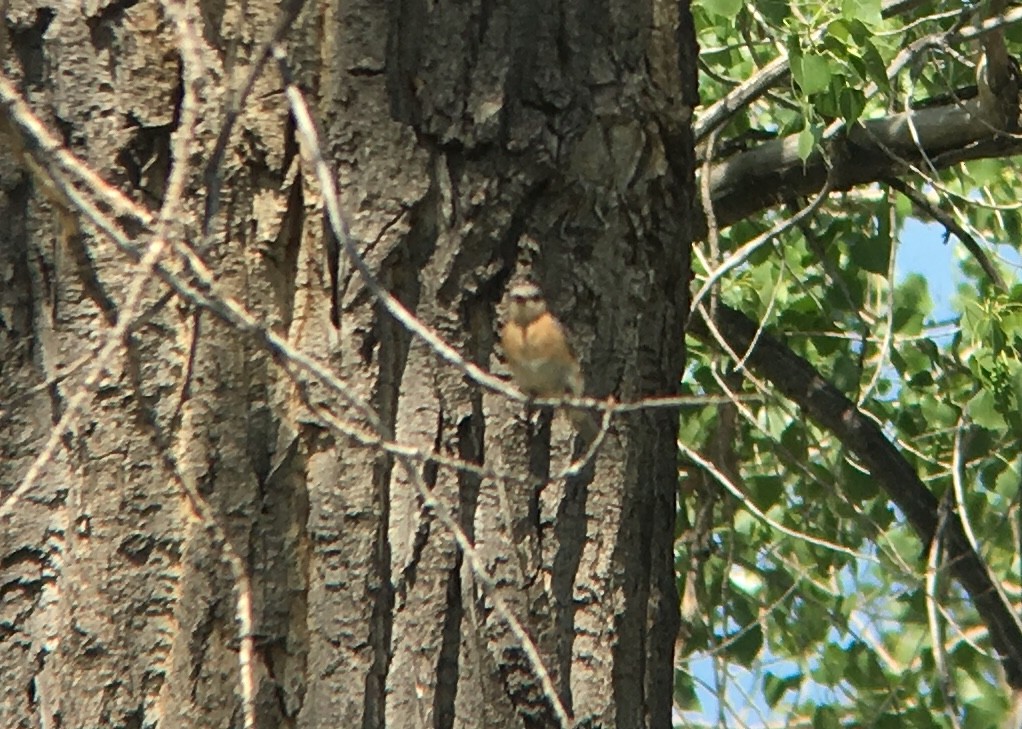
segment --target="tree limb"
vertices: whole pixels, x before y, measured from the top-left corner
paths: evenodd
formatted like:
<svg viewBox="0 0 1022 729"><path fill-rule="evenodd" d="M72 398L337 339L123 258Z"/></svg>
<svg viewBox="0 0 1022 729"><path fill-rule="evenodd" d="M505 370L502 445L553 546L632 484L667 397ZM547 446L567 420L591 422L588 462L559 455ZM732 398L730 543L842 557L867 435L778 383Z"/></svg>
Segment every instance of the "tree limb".
<svg viewBox="0 0 1022 729"><path fill-rule="evenodd" d="M711 132L727 123L734 113L747 106L790 77L790 63L787 56L782 56L768 63L726 95L703 110L693 126L693 132L697 145ZM958 27L952 32L919 39L913 46L918 50L927 45L936 45L973 40L1004 26L1017 22L1022 18L1022 9L1016 9L1002 14L998 12L984 22L972 27ZM881 11L882 17L887 18L899 15L909 11L921 4L918 0L884 0ZM964 12L973 12L968 7Z"/></svg>
<svg viewBox="0 0 1022 729"><path fill-rule="evenodd" d="M781 56L768 63L722 98L705 109L693 126L693 132L697 145L710 133L730 120L733 114L764 95L768 90L788 79L790 72L790 64L787 56ZM908 11L920 4L917 0L885 0L881 12L883 18L891 17Z"/></svg>
<svg viewBox="0 0 1022 729"><path fill-rule="evenodd" d="M719 225L724 227L780 202L786 197L806 195L818 190L829 175L835 191L847 190L858 185L904 175L925 158L938 170L966 160L1022 154L1022 139L997 132L980 111L978 98L963 102L915 110L857 124L844 137L834 140L826 154L816 148L804 162L799 155L797 135L770 141L710 166L710 187L715 215ZM697 223L700 238L705 230L704 215L699 209Z"/></svg>
<svg viewBox="0 0 1022 729"><path fill-rule="evenodd" d="M747 353L746 362L757 374L773 383L781 393L797 404L814 422L834 433L869 471L878 484L905 515L924 544L928 545L935 536L938 525L938 501L922 482L914 469L885 435L879 425L865 415L809 363L778 340L758 328L756 323L740 312L720 304L713 321L734 353ZM989 632L992 644L1000 656L1009 686L1022 689L1022 623L982 558L969 544L958 513L950 513L943 528L944 545L951 571L970 597ZM694 315L690 325L690 333L712 346L714 342L705 321Z"/></svg>
<svg viewBox="0 0 1022 729"><path fill-rule="evenodd" d="M801 196L819 189L829 174L835 191L906 174L925 159L928 171L938 171L967 160L1014 155L1022 152L1022 140L1016 134L1020 112L1017 65L1007 55L1002 36L1005 27L1022 22L1022 8L1015 8L979 23L917 39L887 70L895 77L915 55L927 48L978 40L985 50L980 62L979 93L950 93L951 102L857 123L841 135L829 140L826 149L816 148L805 161L798 155L798 135L775 139L710 165L710 195L718 224L722 228L782 201L782 197ZM695 126L698 135L705 135L729 119L731 115L763 94L788 74L788 59L780 57L704 112ZM698 238L705 234L706 224L700 209L695 225ZM884 13L904 10L904 3L886 3Z"/></svg>

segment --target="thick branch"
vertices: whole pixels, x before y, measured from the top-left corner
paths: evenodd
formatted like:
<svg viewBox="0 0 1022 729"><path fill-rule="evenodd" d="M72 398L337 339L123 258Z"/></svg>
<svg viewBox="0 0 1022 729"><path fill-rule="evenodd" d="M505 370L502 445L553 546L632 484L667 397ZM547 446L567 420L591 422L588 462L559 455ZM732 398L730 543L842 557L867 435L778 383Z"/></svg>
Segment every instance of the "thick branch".
<svg viewBox="0 0 1022 729"><path fill-rule="evenodd" d="M979 95L972 100L929 107L854 125L843 138L828 139L826 154L817 148L804 162L798 155L798 136L774 140L716 163L711 168L710 190L717 224L722 228L788 198L818 191L830 171L832 190L846 190L854 186L904 175L925 159L927 172L938 171L965 160L1007 156L1022 152L1022 139L1008 135L1018 131L1019 109L1017 64L1007 54L1003 39L1003 28L1022 22L1022 8L1015 8L973 25L963 25L919 39L903 51L887 71L893 79L913 57L924 49L979 40L985 52L979 63ZM697 138L706 135L787 75L787 58L779 58L704 112L696 126ZM903 12L913 3L889 1L884 4L884 15ZM700 237L706 234L705 216L700 214L696 226Z"/></svg>
<svg viewBox="0 0 1022 729"><path fill-rule="evenodd" d="M787 56L782 56L773 60L722 98L703 111L694 125L693 132L697 143L701 142L713 131L729 121L736 112L746 107L770 90L789 78L790 74L790 64ZM908 11L921 4L918 0L885 0L882 9L882 16L886 18L895 16ZM822 34L816 36L817 41Z"/></svg>
<svg viewBox="0 0 1022 729"><path fill-rule="evenodd" d="M1022 154L1022 139L998 133L980 109L978 99L965 102L926 108L856 124L846 137L833 141L826 158L818 148L804 161L798 156L798 141L796 136L770 141L711 165L710 186L716 220L722 228L794 195L806 195L819 190L830 174L834 190L846 190L858 185L904 175L926 156L929 167L939 170L965 160ZM705 220L700 223L705 232Z"/></svg>
<svg viewBox="0 0 1022 729"><path fill-rule="evenodd" d="M914 468L908 463L875 422L861 413L857 407L808 363L779 341L763 332L756 336L757 324L738 311L718 304L715 324L733 351L742 354L751 349L747 362L757 374L773 383L781 393L796 403L816 423L834 433L870 472L889 497L905 515L924 544L929 544L936 532L938 523L938 501L921 481ZM1000 655L1009 684L1014 688L1022 688L1022 623L993 580L984 561L972 548L965 534L958 513L949 515L942 531L952 572L969 595L989 631L993 645ZM705 322L696 315L690 326L691 334L712 345L713 341Z"/></svg>

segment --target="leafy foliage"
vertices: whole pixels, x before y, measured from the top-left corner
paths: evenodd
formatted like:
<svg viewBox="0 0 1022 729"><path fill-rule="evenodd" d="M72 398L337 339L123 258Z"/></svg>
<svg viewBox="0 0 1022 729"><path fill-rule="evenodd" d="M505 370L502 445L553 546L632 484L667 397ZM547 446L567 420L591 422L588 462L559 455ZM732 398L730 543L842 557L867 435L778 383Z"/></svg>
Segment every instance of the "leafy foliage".
<svg viewBox="0 0 1022 729"><path fill-rule="evenodd" d="M714 346L692 338L685 384L693 395L735 396L733 402L688 408L683 415L680 442L704 455L743 497L736 499L711 478L684 492L679 526L678 589L698 597L698 614L685 613L684 664L677 678L677 704L688 725L757 726L989 727L1003 720L1009 697L985 627L971 601L942 563L927 581L931 545L923 543L865 469L834 434L811 422L776 389ZM994 578L1011 599L1019 597L1019 440L1022 435L1022 285L1016 283L1022 188L1012 160L992 158L960 163L938 172L924 166L902 171L901 179L931 205L924 211L881 181L829 196L814 212L763 241L723 275L709 296L756 319L874 419L935 496L956 507ZM733 115L720 130L715 149L749 149L748 139L792 137L802 158L826 146L828 130L975 93L977 46L957 39L956 31L992 17L990 4L953 5L931 2L805 2L702 0L694 7L702 52L700 89L706 108L779 58L786 59L791 75ZM697 253L696 289L724 262L799 209L794 201L710 232ZM926 232L934 253L906 254L906 225L915 218L926 221L938 210L974 241L1008 285L1002 289L960 240ZM1002 33L1010 53L1022 47L1022 24L1010 17ZM935 303L929 289L954 278L959 286L953 300ZM698 513L713 508L712 532L699 535ZM953 271L934 267L949 246L956 256ZM936 600L937 625L927 611Z"/></svg>

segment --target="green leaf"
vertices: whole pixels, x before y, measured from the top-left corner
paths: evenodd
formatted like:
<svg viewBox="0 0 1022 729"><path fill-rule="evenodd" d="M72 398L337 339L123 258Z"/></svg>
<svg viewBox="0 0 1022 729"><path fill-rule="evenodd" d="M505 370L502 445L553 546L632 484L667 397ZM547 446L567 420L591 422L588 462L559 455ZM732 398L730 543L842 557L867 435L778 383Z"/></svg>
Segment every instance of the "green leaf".
<svg viewBox="0 0 1022 729"><path fill-rule="evenodd" d="M758 518L746 511L740 511L735 515L734 522L734 528L736 533L750 538L759 525Z"/></svg>
<svg viewBox="0 0 1022 729"><path fill-rule="evenodd" d="M887 269L890 264L891 250L891 238L888 230L886 235L882 233L862 236L856 241L848 246L848 256L855 266L871 273L877 273L881 275L886 275Z"/></svg>
<svg viewBox="0 0 1022 729"><path fill-rule="evenodd" d="M750 496L757 507L765 512L775 505L779 503L785 492L785 485L783 480L777 475L768 474L755 476L746 479L746 484L749 489Z"/></svg>
<svg viewBox="0 0 1022 729"><path fill-rule="evenodd" d="M943 396L937 397L928 395L920 399L920 408L923 417L931 428L943 428L952 427L957 423L960 410L944 400Z"/></svg>
<svg viewBox="0 0 1022 729"><path fill-rule="evenodd" d="M1010 468L1003 468L1000 473L996 476L994 488L995 492L1004 498L1005 501L1013 501L1017 496L1019 492L1020 478L1020 467L1019 458L1016 458L1012 463Z"/></svg>
<svg viewBox="0 0 1022 729"><path fill-rule="evenodd" d="M763 581L760 575L739 565L734 565L728 574L729 580L734 587L740 591L752 597L759 595L763 588Z"/></svg>
<svg viewBox="0 0 1022 729"><path fill-rule="evenodd" d="M798 140L798 155L802 161L807 160L814 150L816 143L816 136L811 128L806 128L799 133Z"/></svg>
<svg viewBox="0 0 1022 729"><path fill-rule="evenodd" d="M832 68L830 62L826 56L813 54L805 54L799 60L799 73L795 74L797 82L806 96L821 92L829 88L831 82Z"/></svg>
<svg viewBox="0 0 1022 729"><path fill-rule="evenodd" d="M918 274L913 274L906 277L902 284L896 288L894 299L894 311L892 319L892 325L895 331L905 335L914 335L920 333L925 319L932 306L929 297L926 279Z"/></svg>
<svg viewBox="0 0 1022 729"><path fill-rule="evenodd" d="M699 4L709 12L718 16L732 19L737 16L744 4L741 0L699 0Z"/></svg>
<svg viewBox="0 0 1022 729"><path fill-rule="evenodd" d="M980 159L966 162L967 169L972 178L973 183L978 187L985 187L993 184L1000 180L1004 173L1004 165L1002 160L998 159Z"/></svg>
<svg viewBox="0 0 1022 729"><path fill-rule="evenodd" d="M838 106L841 116L847 123L852 124L857 121L865 108L866 104L866 98L862 91L856 88L846 86L838 90L839 95L838 100Z"/></svg>
<svg viewBox="0 0 1022 729"><path fill-rule="evenodd" d="M996 399L991 391L984 389L977 393L969 402L967 406L968 415L973 422L982 427L994 430L1004 429L1008 426L996 406Z"/></svg>
<svg viewBox="0 0 1022 729"><path fill-rule="evenodd" d="M852 393L857 389L861 373L857 358L850 355L837 358L833 365L831 379L833 384L840 390L847 393Z"/></svg>
<svg viewBox="0 0 1022 729"><path fill-rule="evenodd" d="M748 624L734 639L730 639L725 652L727 656L743 666L750 666L755 660L763 647L763 634L759 622Z"/></svg>
<svg viewBox="0 0 1022 729"><path fill-rule="evenodd" d="M866 79L872 81L878 85L881 89L886 91L890 89L890 81L887 74L887 65L876 47L872 42L866 41L861 47L861 56L866 72Z"/></svg>
<svg viewBox="0 0 1022 729"><path fill-rule="evenodd" d="M848 498L855 502L859 502L877 496L879 489L877 482L872 476L846 463L843 469L840 484L842 490Z"/></svg>
<svg viewBox="0 0 1022 729"><path fill-rule="evenodd" d="M772 672L768 671L764 678L764 695L769 706L776 707L785 694L789 690L796 690L802 685L803 677L801 673L797 673L786 676L780 676Z"/></svg>
<svg viewBox="0 0 1022 729"><path fill-rule="evenodd" d="M842 13L844 17L857 20L868 25L874 26L882 24L881 4L881 0L843 0L842 7Z"/></svg>
<svg viewBox="0 0 1022 729"><path fill-rule="evenodd" d="M691 673L684 671L674 671L674 690L673 694L674 702L678 707L684 710L690 710L698 708L699 704L695 686L695 680Z"/></svg>
<svg viewBox="0 0 1022 729"><path fill-rule="evenodd" d="M841 723L835 709L830 706L821 706L813 713L812 725L813 729L841 729Z"/></svg>

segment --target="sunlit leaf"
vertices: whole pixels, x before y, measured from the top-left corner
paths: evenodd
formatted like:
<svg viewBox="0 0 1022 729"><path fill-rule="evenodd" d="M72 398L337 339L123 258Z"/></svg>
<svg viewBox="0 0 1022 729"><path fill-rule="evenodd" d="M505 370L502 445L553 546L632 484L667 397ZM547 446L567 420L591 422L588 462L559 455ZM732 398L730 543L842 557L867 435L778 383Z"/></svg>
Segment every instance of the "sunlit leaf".
<svg viewBox="0 0 1022 729"><path fill-rule="evenodd" d="M728 18L734 18L741 9L744 3L739 0L699 0L699 4L708 11L718 16Z"/></svg>

